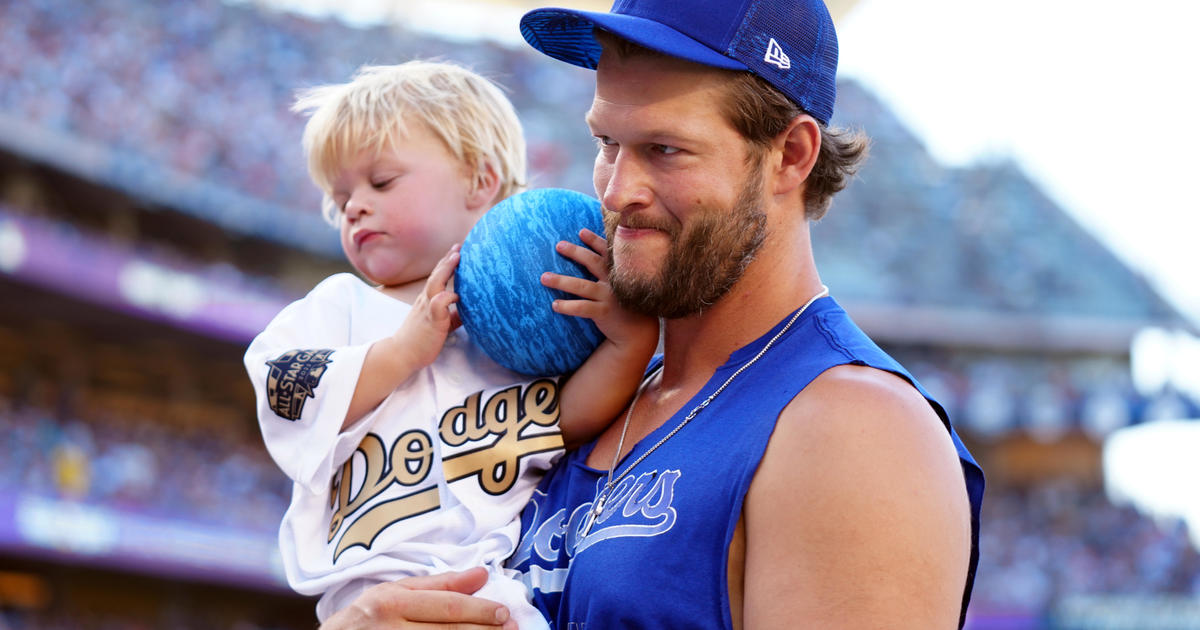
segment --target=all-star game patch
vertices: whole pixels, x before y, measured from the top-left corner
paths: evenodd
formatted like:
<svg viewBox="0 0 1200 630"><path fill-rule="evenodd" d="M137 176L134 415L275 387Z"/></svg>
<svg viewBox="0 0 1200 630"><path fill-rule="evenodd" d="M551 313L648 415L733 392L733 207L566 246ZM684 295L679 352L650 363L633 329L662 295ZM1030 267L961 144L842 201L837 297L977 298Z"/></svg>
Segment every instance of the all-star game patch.
<svg viewBox="0 0 1200 630"><path fill-rule="evenodd" d="M280 417L290 421L298 420L301 416L304 404L308 398L314 397L316 389L330 362L331 349L298 349L286 352L274 360L266 362L270 369L267 378L266 390L270 407Z"/></svg>

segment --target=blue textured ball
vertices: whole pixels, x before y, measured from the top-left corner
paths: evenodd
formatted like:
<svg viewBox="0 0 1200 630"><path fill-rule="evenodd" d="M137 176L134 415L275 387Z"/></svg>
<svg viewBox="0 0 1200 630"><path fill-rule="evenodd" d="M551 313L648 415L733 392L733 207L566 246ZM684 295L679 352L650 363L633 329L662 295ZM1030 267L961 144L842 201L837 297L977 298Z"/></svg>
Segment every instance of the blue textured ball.
<svg viewBox="0 0 1200 630"><path fill-rule="evenodd" d="M595 279L584 267L556 253L555 246L561 240L583 245L578 235L581 227L605 234L599 201L584 194L568 190L548 188L525 191L505 199L484 214L464 241L453 287L459 296L458 311L467 334L496 362L512 370L529 375L556 375L574 371L605 338L590 319L557 314L552 309L552 302L558 298L575 299L574 295L542 286L540 278L545 271Z"/></svg>

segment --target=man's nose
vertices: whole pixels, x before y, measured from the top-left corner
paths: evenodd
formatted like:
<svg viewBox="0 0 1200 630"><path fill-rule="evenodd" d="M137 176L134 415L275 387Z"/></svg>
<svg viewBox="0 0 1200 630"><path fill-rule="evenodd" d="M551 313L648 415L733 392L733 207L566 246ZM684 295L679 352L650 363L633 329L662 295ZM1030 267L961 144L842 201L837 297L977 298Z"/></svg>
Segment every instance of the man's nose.
<svg viewBox="0 0 1200 630"><path fill-rule="evenodd" d="M604 177L601 200L605 208L614 212L624 212L633 211L647 207L652 202L651 181L644 164L622 148L611 163L604 167L605 172L600 174Z"/></svg>

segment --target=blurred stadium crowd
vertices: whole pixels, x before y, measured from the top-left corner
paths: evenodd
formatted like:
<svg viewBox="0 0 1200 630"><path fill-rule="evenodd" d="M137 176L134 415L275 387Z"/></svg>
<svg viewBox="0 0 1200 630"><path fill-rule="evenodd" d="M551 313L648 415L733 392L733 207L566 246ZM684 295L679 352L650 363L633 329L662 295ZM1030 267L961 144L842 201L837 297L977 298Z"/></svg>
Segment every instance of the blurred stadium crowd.
<svg viewBox="0 0 1200 630"><path fill-rule="evenodd" d="M532 184L590 191L592 143L580 121L591 97L589 74L496 44L436 39L394 27L359 28L213 0L169 4L131 0L0 2L0 149L226 230L230 240L299 251L285 269L276 257L189 251L187 244L132 236L76 211L57 212L42 194L24 194L25 182L8 181L0 201L0 228L21 215L115 259L153 262L203 286L233 286L264 301L267 317L337 263L336 239L318 217L319 195L308 182L298 144L303 120L288 111L295 89L345 79L362 63L395 63L415 57L444 57L474 67L508 87L529 135ZM873 139L872 158L863 174L838 200L813 237L826 281L845 305L956 309L1035 318L1117 322L1123 327L1178 324L1178 316L1150 287L1074 223L1013 164L998 162L960 171L939 166L885 106L858 85L840 85L837 123L864 128ZM269 541L287 502L288 485L261 448L245 391L233 401L247 405L218 422L177 422L177 409L160 405L66 405L54 370L22 372L16 358L0 390L0 431L8 447L0 461L0 501L36 496L100 506L137 515L254 532ZM1003 472L994 476L986 497L974 627L986 629L988 615L1048 619L1065 596L1085 594L1175 594L1200 597L1200 560L1181 525L1156 522L1108 501L1097 478L1045 478L1006 484ZM982 449L1017 439L1052 445L1073 435L1094 446L1117 427L1160 418L1200 417L1197 401L1178 391L1136 392L1129 376L1127 348L1044 347L1018 333L979 348L955 339L895 339L889 347L948 408L967 438ZM48 613L8 608L0 598L0 629L82 627L70 610ZM220 341L244 343L266 321L256 314ZM242 379L237 343L212 368ZM207 334L180 313L165 313L165 320L201 336ZM114 629L150 627L116 618L102 625Z"/></svg>
<svg viewBox="0 0 1200 630"><path fill-rule="evenodd" d="M988 505L981 540L981 567L973 605L983 609L1052 611L1056 602L1065 596L1107 594L1138 595L1177 594L1200 598L1200 559L1182 523L1156 523L1128 507L1116 507L1102 493L1065 480L1055 480L1023 489L1003 489L988 496Z"/></svg>
<svg viewBox="0 0 1200 630"><path fill-rule="evenodd" d="M202 427L183 429L155 417L138 417L132 414L88 411L86 419L21 401L0 398L0 434L6 437L6 455L0 462L0 493L27 493L97 504L153 516L188 520L204 524L238 527L274 533L287 505L290 485L255 441L248 441L245 434L206 430Z"/></svg>

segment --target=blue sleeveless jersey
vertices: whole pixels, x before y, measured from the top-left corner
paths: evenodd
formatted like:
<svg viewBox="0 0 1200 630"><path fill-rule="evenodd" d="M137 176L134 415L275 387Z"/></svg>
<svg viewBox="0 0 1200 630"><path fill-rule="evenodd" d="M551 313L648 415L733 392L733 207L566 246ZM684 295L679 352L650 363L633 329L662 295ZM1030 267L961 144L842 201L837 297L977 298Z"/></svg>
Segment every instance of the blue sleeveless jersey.
<svg viewBox="0 0 1200 630"><path fill-rule="evenodd" d="M570 453L542 482L522 515L522 540L509 564L533 590L534 602L557 630L597 630L611 628L731 628L727 578L728 549L748 490L781 411L811 381L830 367L845 364L865 365L892 372L913 383L947 425L964 469L972 516L971 564L961 611L967 608L978 559L979 517L984 485L983 473L950 425L945 411L919 386L910 374L865 335L831 297L815 301L783 337L686 426L621 480L588 534L581 535L587 513L607 474L584 464L593 444ZM761 338L733 353L699 393L669 420L636 445L618 467L618 473L670 432L682 418L752 357L785 325L786 319Z"/></svg>

